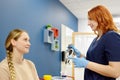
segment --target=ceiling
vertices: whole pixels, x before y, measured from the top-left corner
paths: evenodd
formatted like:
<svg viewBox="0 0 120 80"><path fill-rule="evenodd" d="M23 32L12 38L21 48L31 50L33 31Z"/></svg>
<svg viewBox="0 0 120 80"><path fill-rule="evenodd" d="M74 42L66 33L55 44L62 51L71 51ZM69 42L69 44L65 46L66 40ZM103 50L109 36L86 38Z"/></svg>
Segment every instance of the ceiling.
<svg viewBox="0 0 120 80"><path fill-rule="evenodd" d="M68 7L68 11L69 10L79 19L87 18L87 11L93 7L97 5L103 5L107 7L114 17L116 17L120 16L120 8L119 10L120 6L120 0L60 0L60 1L67 9Z"/></svg>

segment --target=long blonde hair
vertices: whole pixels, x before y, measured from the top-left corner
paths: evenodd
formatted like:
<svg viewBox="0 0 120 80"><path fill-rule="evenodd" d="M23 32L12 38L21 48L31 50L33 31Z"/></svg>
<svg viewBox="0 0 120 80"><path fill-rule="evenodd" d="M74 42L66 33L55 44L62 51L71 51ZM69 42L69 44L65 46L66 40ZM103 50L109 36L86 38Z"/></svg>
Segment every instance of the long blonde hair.
<svg viewBox="0 0 120 80"><path fill-rule="evenodd" d="M18 39L23 32L26 32L23 30L19 29L15 29L11 31L7 37L5 42L5 46L7 55L7 60L10 73L10 80L16 80L15 70L14 65L12 61L13 45L11 43L11 39L18 40Z"/></svg>

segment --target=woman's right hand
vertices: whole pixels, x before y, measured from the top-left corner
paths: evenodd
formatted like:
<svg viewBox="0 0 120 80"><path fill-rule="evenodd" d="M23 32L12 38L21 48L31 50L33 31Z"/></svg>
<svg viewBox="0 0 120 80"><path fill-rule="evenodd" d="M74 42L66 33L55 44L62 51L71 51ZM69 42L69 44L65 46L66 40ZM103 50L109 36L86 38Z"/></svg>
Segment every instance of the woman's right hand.
<svg viewBox="0 0 120 80"><path fill-rule="evenodd" d="M68 47L68 49L73 49L74 51L74 52L78 58L81 56L81 52L76 48L75 47L73 44L69 44Z"/></svg>

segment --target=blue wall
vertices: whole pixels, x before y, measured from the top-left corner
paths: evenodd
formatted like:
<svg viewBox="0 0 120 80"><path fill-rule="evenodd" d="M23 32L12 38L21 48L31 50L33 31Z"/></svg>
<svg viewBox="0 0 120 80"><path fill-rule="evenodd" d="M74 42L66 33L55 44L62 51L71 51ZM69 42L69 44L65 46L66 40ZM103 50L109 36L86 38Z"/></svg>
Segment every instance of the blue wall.
<svg viewBox="0 0 120 80"><path fill-rule="evenodd" d="M43 31L45 27L47 24L51 24L52 25L60 30L61 24L64 24L68 26L75 31L79 30L78 29L77 26L78 21L76 17L65 8L59 1L60 0L0 0L0 62L6 55L4 46L4 42L9 31L15 28L19 28L24 29L29 33L31 40L31 46L30 51L29 53L25 55L25 58L32 60L35 64L39 75L41 77L45 74L50 74L54 76L59 75L60 75L60 68L61 62L60 64L61 58L61 52L59 51L56 52L52 51L50 45L48 44L43 43ZM61 36L58 37L59 41L60 41Z"/></svg>

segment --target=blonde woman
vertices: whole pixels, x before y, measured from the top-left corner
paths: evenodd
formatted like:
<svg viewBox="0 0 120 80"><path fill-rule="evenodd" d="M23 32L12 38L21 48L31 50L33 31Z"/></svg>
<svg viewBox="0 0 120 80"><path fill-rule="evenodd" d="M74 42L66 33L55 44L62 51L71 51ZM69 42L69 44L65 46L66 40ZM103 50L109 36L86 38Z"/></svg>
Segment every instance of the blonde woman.
<svg viewBox="0 0 120 80"><path fill-rule="evenodd" d="M2 62L1 60L0 67L0 80L39 80L39 79L34 63L31 61L23 58L25 57L22 56L25 56L23 55L29 52L30 44L31 46L30 41L30 39L28 33L26 31L19 29L15 29L11 31L8 36L6 40L5 45L7 55L5 59Z"/></svg>

